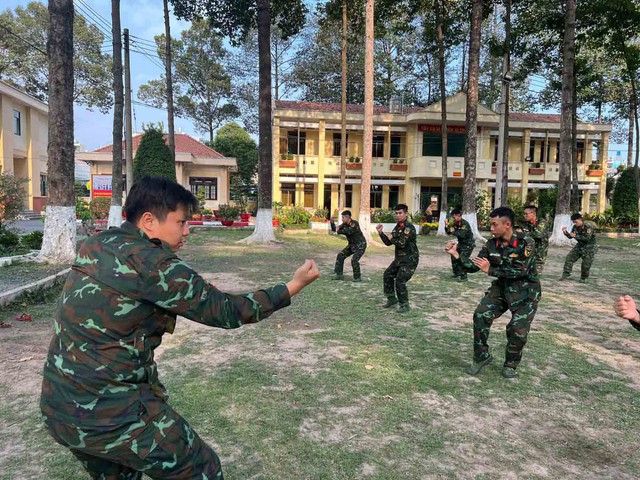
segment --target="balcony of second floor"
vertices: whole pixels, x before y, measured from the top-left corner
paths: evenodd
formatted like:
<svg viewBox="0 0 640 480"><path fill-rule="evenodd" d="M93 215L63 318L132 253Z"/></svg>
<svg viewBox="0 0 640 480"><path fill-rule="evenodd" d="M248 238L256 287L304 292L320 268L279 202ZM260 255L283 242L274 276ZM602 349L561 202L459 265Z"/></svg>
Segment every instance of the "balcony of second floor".
<svg viewBox="0 0 640 480"><path fill-rule="evenodd" d="M320 171L319 164L320 160L318 156L283 154L277 161L279 169L284 173L318 175ZM405 177L408 169L407 158L393 158L373 157L371 167L371 176L377 176L396 177L401 178ZM323 171L324 175L340 175L341 171L341 157L329 156L323 159ZM362 169L362 158L357 156L352 156L347 158L345 163L347 174L351 176L359 176Z"/></svg>

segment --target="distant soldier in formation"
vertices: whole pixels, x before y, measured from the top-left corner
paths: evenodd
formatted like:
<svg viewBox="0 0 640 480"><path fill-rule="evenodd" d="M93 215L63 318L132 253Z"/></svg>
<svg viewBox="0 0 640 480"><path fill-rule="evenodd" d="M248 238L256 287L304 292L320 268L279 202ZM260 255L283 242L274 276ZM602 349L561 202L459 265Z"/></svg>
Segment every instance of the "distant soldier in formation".
<svg viewBox="0 0 640 480"><path fill-rule="evenodd" d="M534 205L527 205L524 210L524 221L519 226L520 230L534 239L536 245L535 256L536 269L538 276L542 274L548 251L549 243L549 233L547 223L543 220L538 221L537 214L538 208Z"/></svg>
<svg viewBox="0 0 640 480"><path fill-rule="evenodd" d="M159 379L154 354L165 333L173 333L178 315L209 326L224 328L237 328L245 324L258 322L290 304L292 296L319 277L316 263L309 259L295 273L291 281L243 295L225 293L212 286L176 255L190 233L187 221L198 204L195 196L179 184L163 178L146 177L132 186L125 205L127 222L84 241L64 286L54 322L54 333L45 363L40 406L46 428L56 441L69 449L95 480L141 480L143 473L154 479L223 479L219 458L188 423L167 403L167 391Z"/></svg>
<svg viewBox="0 0 640 480"><path fill-rule="evenodd" d="M458 253L466 258L470 257L475 245L474 235L470 225L466 220L462 219L462 212L458 207L452 210L452 222L447 226L446 231L447 235L452 235L456 237L458 243L457 248ZM462 281L467 281L467 272L453 257L451 258L453 274L453 278Z"/></svg>
<svg viewBox="0 0 640 480"><path fill-rule="evenodd" d="M505 359L502 374L505 378L514 378L517 374L516 370L520 362L531 324L534 318L541 295L541 288L535 267L535 241L523 233L517 233L513 231L514 213L510 208L501 207L492 211L490 215L491 234L495 237L485 243L478 256L472 260L458 253L456 242L449 242L444 249L460 266L469 272L482 271L496 278L476 309L473 316L474 359L472 366L464 371L471 375L477 375L487 365L491 363L493 358L489 351L488 338L493 321L508 310L512 312L512 317L506 328L507 340Z"/></svg>
<svg viewBox="0 0 640 480"><path fill-rule="evenodd" d="M594 223L589 221L584 221L582 216L577 212L570 217L574 225L569 233L565 226L562 230L565 236L570 239L574 239L578 242L569 253L566 258L564 265L563 272L560 280L567 280L571 274L574 263L582 258L581 271L581 282L585 283L589 277L591 265L598 248L595 234L596 227Z"/></svg>
<svg viewBox="0 0 640 480"><path fill-rule="evenodd" d="M353 270L353 282L361 282L361 271L359 261L364 254L367 246L366 240L360 229L359 223L351 218L351 213L348 209L342 212L342 224L337 226L332 222L332 229L335 229L336 234L346 236L348 244L337 256L334 271L335 274L333 279L338 280L344 280L343 274L344 262L347 257L352 256L351 263Z"/></svg>
<svg viewBox="0 0 640 480"><path fill-rule="evenodd" d="M408 207L404 204L399 204L394 209L397 223L392 232L390 239L383 231L383 224L378 224L376 228L383 243L388 246L395 245L395 259L385 271L383 276L384 286L384 293L388 301L382 307L389 308L399 303L397 309L398 313L408 312L410 308L406 284L414 274L419 262L419 253L416 242L416 228L407 220L408 214Z"/></svg>

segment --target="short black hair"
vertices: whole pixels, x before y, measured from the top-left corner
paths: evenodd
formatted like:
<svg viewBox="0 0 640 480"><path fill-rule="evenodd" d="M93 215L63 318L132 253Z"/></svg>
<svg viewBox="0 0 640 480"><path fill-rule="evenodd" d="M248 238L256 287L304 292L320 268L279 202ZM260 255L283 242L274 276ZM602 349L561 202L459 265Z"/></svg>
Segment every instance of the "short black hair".
<svg viewBox="0 0 640 480"><path fill-rule="evenodd" d="M537 206L533 205L529 204L531 205L526 205L524 208L524 210L534 210L537 214L538 209Z"/></svg>
<svg viewBox="0 0 640 480"><path fill-rule="evenodd" d="M341 213L342 216L350 216L351 218L352 214L351 216L351 211L347 210L346 210Z"/></svg>
<svg viewBox="0 0 640 480"><path fill-rule="evenodd" d="M462 213L461 209L456 207L452 210L451 215L462 215Z"/></svg>
<svg viewBox="0 0 640 480"><path fill-rule="evenodd" d="M395 206L394 211L399 211L401 210L405 212L405 213L408 212L408 206L405 204L399 204Z"/></svg>
<svg viewBox="0 0 640 480"><path fill-rule="evenodd" d="M507 207L498 207L491 212L489 216L492 218L498 217L501 218L508 218L510 221L512 225L513 225L515 217L513 210Z"/></svg>
<svg viewBox="0 0 640 480"><path fill-rule="evenodd" d="M174 181L161 177L155 177L145 176L132 185L130 192L126 195L125 210L127 221L135 224L145 212L150 212L157 217L160 221L164 221L169 213L178 210L182 205L190 213L196 211L198 207L198 202L195 196L189 191Z"/></svg>
<svg viewBox="0 0 640 480"><path fill-rule="evenodd" d="M579 213L575 213L571 216L571 220L574 221L583 218L581 214Z"/></svg>

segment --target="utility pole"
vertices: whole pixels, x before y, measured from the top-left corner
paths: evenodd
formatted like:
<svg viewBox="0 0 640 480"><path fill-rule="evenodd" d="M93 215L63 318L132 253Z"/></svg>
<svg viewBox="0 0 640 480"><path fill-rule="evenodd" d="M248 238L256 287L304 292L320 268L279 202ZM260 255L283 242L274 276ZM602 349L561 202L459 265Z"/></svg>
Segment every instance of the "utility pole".
<svg viewBox="0 0 640 480"><path fill-rule="evenodd" d="M505 0L505 36L501 82L501 98L499 116L498 153L496 173L495 199L494 204L495 207L506 206L508 202L508 140L509 122L508 118L509 114L509 92L511 77L509 72L510 66L510 31L511 23L510 19L511 9L511 0Z"/></svg>
<svg viewBox="0 0 640 480"><path fill-rule="evenodd" d="M126 150L125 154L126 176L126 192L129 192L133 183L133 170L132 137L132 117L130 65L129 46L129 30L124 28L124 55L125 85L125 142Z"/></svg>
<svg viewBox="0 0 640 480"><path fill-rule="evenodd" d="M165 49L165 67L166 71L167 93L168 125L168 133L169 147L171 151L172 159L175 163L175 145L174 122L173 88L172 83L171 37L170 32L170 22L168 6L168 0L164 0L165 38L166 36ZM181 178L177 180L180 182Z"/></svg>

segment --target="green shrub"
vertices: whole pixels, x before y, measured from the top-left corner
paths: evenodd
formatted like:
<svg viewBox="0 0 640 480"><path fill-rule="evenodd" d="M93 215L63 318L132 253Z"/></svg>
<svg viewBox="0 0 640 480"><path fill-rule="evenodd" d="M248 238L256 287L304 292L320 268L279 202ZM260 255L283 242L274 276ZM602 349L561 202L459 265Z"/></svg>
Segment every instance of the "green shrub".
<svg viewBox="0 0 640 480"><path fill-rule="evenodd" d="M34 231L25 235L20 238L20 242L22 246L30 250L40 250L42 245L43 239L43 232L39 231Z"/></svg>
<svg viewBox="0 0 640 480"><path fill-rule="evenodd" d="M286 226L298 225L299 226L308 226L311 216L309 212L302 207L297 206L289 207L282 207L278 205L275 209L274 215L274 219L279 221L281 225Z"/></svg>
<svg viewBox="0 0 640 480"><path fill-rule="evenodd" d="M4 173L0 173L0 221L13 221L24 207L26 199L26 192L23 187L28 180L22 179L10 174Z"/></svg>
<svg viewBox="0 0 640 480"><path fill-rule="evenodd" d="M636 184L633 167L623 171L620 175L617 181L613 192L612 203L613 215L618 218L632 220L634 223L638 218L638 197L636 188ZM620 222L623 223L632 223L630 222Z"/></svg>
<svg viewBox="0 0 640 480"><path fill-rule="evenodd" d="M111 204L111 199L107 197L99 197L91 201L89 206L91 214L91 218L95 220L107 219L109 215L109 212Z"/></svg>
<svg viewBox="0 0 640 480"><path fill-rule="evenodd" d="M395 215L395 211L392 209L377 209L371 213L371 222L376 223L396 223Z"/></svg>
<svg viewBox="0 0 640 480"><path fill-rule="evenodd" d="M239 207L223 204L218 207L218 216L224 220L229 220L229 221L237 219L241 212Z"/></svg>
<svg viewBox="0 0 640 480"><path fill-rule="evenodd" d="M20 243L20 239L18 235L14 232L5 227L0 225L0 254L4 255L5 254L11 253L18 248Z"/></svg>
<svg viewBox="0 0 640 480"><path fill-rule="evenodd" d="M161 128L151 125L145 131L142 137L134 159L134 182L145 176L157 176L176 181L176 168L169 147L166 145L163 133Z"/></svg>

